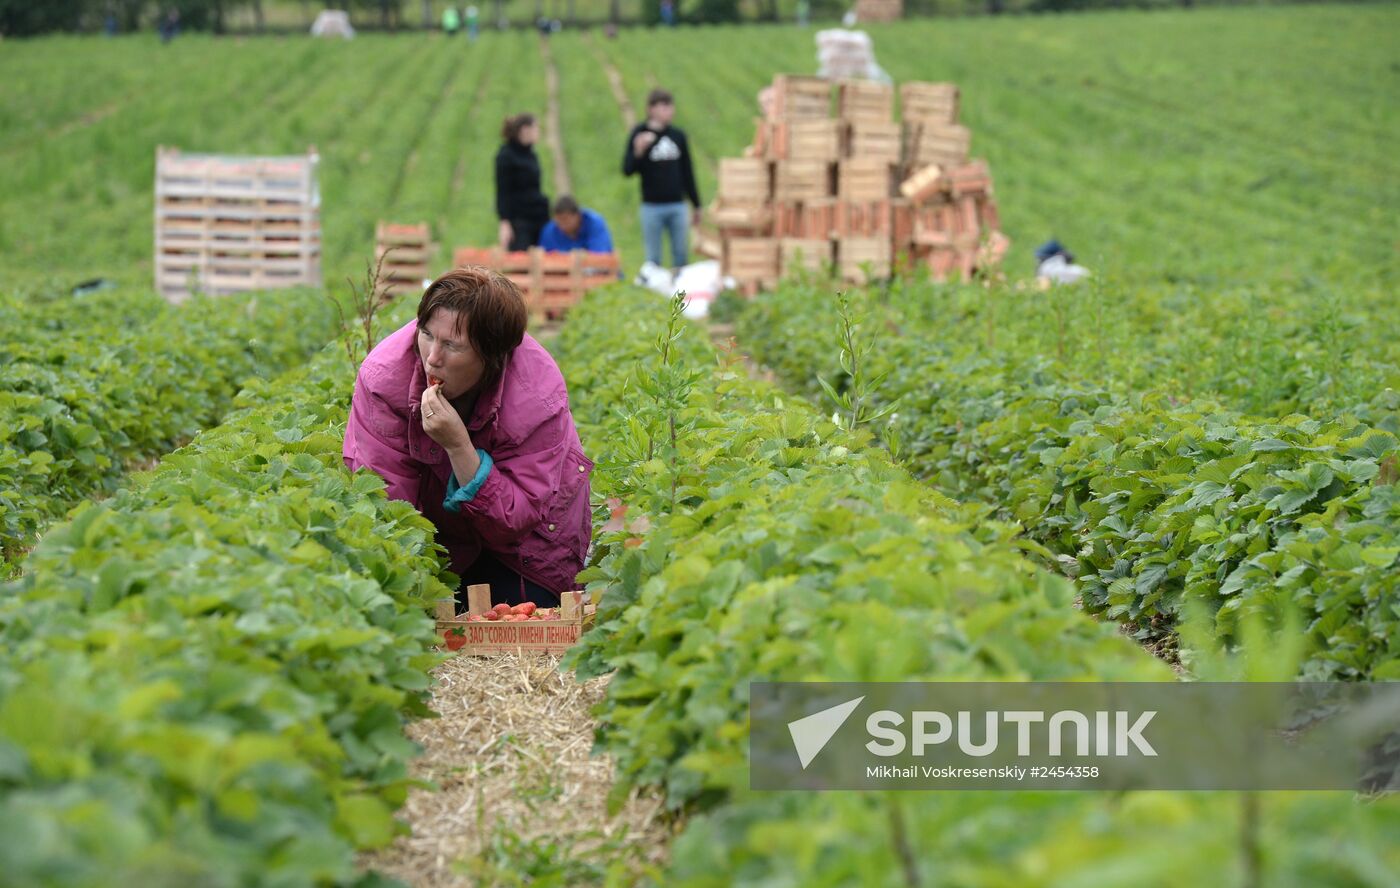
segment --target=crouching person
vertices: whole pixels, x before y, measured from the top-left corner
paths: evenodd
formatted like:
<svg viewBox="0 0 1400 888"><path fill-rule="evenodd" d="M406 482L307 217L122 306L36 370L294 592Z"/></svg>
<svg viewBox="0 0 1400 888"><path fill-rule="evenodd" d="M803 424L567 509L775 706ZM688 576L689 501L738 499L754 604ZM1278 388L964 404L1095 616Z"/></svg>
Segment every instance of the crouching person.
<svg viewBox="0 0 1400 888"><path fill-rule="evenodd" d="M519 290L507 278L481 267L466 267L443 275L424 292L415 319L382 341L365 359L357 376L343 450L349 469L367 468L385 478L389 497L410 502L437 527L437 540L448 550L452 571L464 579L457 599L464 605L467 585L489 583L494 602L558 605L561 593L574 588L591 540L590 477L592 465L583 452L569 406L564 378L550 354L525 332L527 311Z"/></svg>

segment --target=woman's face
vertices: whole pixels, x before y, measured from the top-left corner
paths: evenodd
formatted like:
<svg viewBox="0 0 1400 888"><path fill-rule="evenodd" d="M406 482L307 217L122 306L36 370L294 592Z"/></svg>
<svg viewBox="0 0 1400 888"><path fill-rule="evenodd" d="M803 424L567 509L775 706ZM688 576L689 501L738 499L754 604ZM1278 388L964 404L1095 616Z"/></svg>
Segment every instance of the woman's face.
<svg viewBox="0 0 1400 888"><path fill-rule="evenodd" d="M473 389L481 382L485 370L484 363L465 334L466 324L461 325L462 333L457 332L460 312L440 308L432 314L426 324L418 325L417 340L418 350L426 375L443 380L442 394L449 399L455 398Z"/></svg>
<svg viewBox="0 0 1400 888"><path fill-rule="evenodd" d="M538 125L533 123L522 126L518 131L517 138L520 144L528 146L536 143L538 136Z"/></svg>

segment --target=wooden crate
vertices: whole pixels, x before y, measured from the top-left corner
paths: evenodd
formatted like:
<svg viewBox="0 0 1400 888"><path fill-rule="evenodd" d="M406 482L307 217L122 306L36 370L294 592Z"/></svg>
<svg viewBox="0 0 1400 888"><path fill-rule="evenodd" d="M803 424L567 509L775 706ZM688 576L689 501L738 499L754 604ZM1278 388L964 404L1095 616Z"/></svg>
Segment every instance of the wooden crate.
<svg viewBox="0 0 1400 888"><path fill-rule="evenodd" d="M948 170L949 191L955 198L965 195L983 195L991 193L992 181L988 166L984 160L977 160Z"/></svg>
<svg viewBox="0 0 1400 888"><path fill-rule="evenodd" d="M808 76L783 74L775 77L773 81L772 108L771 115L775 120L822 119L831 117L831 82L824 78Z"/></svg>
<svg viewBox="0 0 1400 888"><path fill-rule="evenodd" d="M835 235L835 220L837 201L830 197L799 202L775 204L773 234L778 237L818 240L828 240Z"/></svg>
<svg viewBox="0 0 1400 888"><path fill-rule="evenodd" d="M779 268L778 240L773 238L734 238L725 242L724 273L742 283L753 283L768 284L777 281Z"/></svg>
<svg viewBox="0 0 1400 888"><path fill-rule="evenodd" d="M945 195L951 186L942 167L936 164L930 164L920 168L905 179L900 185L899 190L902 197L916 204L936 201Z"/></svg>
<svg viewBox="0 0 1400 888"><path fill-rule="evenodd" d="M855 7L857 22L864 23L892 22L902 19L904 14L904 5L903 0L856 0Z"/></svg>
<svg viewBox="0 0 1400 888"><path fill-rule="evenodd" d="M773 188L772 164L764 158L723 158L719 160L718 199L723 204L739 205L765 204L772 198Z"/></svg>
<svg viewBox="0 0 1400 888"><path fill-rule="evenodd" d="M773 223L773 212L770 204L737 204L717 203L708 208L705 214L706 219L723 233L739 230L746 231L764 231Z"/></svg>
<svg viewBox="0 0 1400 888"><path fill-rule="evenodd" d="M870 238L844 238L837 242L836 248L839 272L844 280L856 283L868 283L872 280L886 278L890 275L892 253L890 239L886 237L874 237Z"/></svg>
<svg viewBox="0 0 1400 888"><path fill-rule="evenodd" d="M948 125L957 123L959 107L959 91L956 84L944 82L939 83L925 82L905 82L899 88L902 121L938 125Z"/></svg>
<svg viewBox="0 0 1400 888"><path fill-rule="evenodd" d="M840 84L838 99L838 117L847 122L868 122L879 123L893 121L894 95L893 86L866 80L847 80Z"/></svg>
<svg viewBox="0 0 1400 888"><path fill-rule="evenodd" d="M439 634L461 632L465 637L465 643L456 653L469 656L486 656L520 652L558 655L567 651L595 619L597 606L586 600L585 593L577 591L563 592L556 620L533 620L520 622L474 621L469 617L482 615L492 609L490 585L481 584L468 586L468 607L465 612L457 613L455 598L440 599L436 604L436 626Z"/></svg>
<svg viewBox="0 0 1400 888"><path fill-rule="evenodd" d="M773 139L771 144L772 158L782 160L804 160L834 162L842 157L842 126L840 121L823 119L801 119L775 122L772 126Z"/></svg>
<svg viewBox="0 0 1400 888"><path fill-rule="evenodd" d="M967 161L971 140L971 131L960 125L942 125L905 122L905 162L911 170L930 165L936 165L948 169L964 165Z"/></svg>
<svg viewBox="0 0 1400 888"><path fill-rule="evenodd" d="M827 198L833 195L832 176L832 164L824 161L804 160L786 160L775 163L774 192L774 199L780 201L798 201Z"/></svg>
<svg viewBox="0 0 1400 888"><path fill-rule="evenodd" d="M313 148L304 156L277 157L189 154L160 145L156 158L154 213L154 259L156 288L171 302L183 301L195 289L215 296L258 289L321 285L321 235L316 171L319 159Z"/></svg>
<svg viewBox="0 0 1400 888"><path fill-rule="evenodd" d="M891 239L896 251L905 251L913 241L915 222L915 208L912 202L901 198L895 198L890 201L891 209Z"/></svg>
<svg viewBox="0 0 1400 888"><path fill-rule="evenodd" d="M884 200L894 195L895 167L886 160L856 158L843 161L838 165L838 183L837 196L844 201L875 201Z"/></svg>
<svg viewBox="0 0 1400 888"><path fill-rule="evenodd" d="M800 270L815 274L825 273L833 259L833 243L827 239L784 238L779 241L780 269L782 276L787 277Z"/></svg>
<svg viewBox="0 0 1400 888"><path fill-rule="evenodd" d="M986 196L979 199L979 213L981 225L984 230L995 232L1000 232L1000 224L999 213L995 199L990 196Z"/></svg>
<svg viewBox="0 0 1400 888"><path fill-rule="evenodd" d="M411 224L388 223L381 221L376 226L375 260L380 269L379 289L381 298L386 299L406 293L415 294L423 292L423 281L432 276L430 267L434 246L431 242L429 225L425 223Z"/></svg>
<svg viewBox="0 0 1400 888"><path fill-rule="evenodd" d="M896 165L900 163L903 147L903 134L900 124L889 122L858 121L848 125L845 152L847 158L879 160Z"/></svg>
<svg viewBox="0 0 1400 888"><path fill-rule="evenodd" d="M838 238L867 238L881 236L889 237L891 230L891 203L889 199L875 201L840 201L836 206L835 228Z"/></svg>
<svg viewBox="0 0 1400 888"><path fill-rule="evenodd" d="M616 282L620 268L620 259L616 253L594 253L579 251L552 253L536 247L520 252L509 252L494 248L468 248L458 248L454 253L454 268L480 264L501 273L520 289L531 317L536 320L561 317L573 306L579 303L590 289Z"/></svg>
<svg viewBox="0 0 1400 888"><path fill-rule="evenodd" d="M921 205L913 208L913 242L921 246L932 247L951 247L956 236L961 233L961 217L955 205L951 201L945 200L938 203Z"/></svg>

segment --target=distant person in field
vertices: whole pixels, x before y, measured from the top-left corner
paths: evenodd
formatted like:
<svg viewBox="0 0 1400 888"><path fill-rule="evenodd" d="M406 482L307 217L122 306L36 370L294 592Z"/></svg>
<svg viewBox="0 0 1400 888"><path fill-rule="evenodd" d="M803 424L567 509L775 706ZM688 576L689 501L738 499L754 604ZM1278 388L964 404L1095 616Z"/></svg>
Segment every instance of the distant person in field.
<svg viewBox="0 0 1400 888"><path fill-rule="evenodd" d="M1057 240L1053 239L1038 247L1034 254L1037 262L1037 283L1044 289L1053 285L1072 284L1090 275L1089 269L1075 263L1074 256Z"/></svg>
<svg viewBox="0 0 1400 888"><path fill-rule="evenodd" d="M158 28L160 37L163 44L169 43L178 35L180 28L180 12L178 8L172 7L161 17Z"/></svg>
<svg viewBox="0 0 1400 888"><path fill-rule="evenodd" d="M561 372L549 353L525 331L528 311L517 287L502 275L477 265L451 271L431 284L421 298L415 318L375 346L358 370L343 447L343 461L350 470L368 469L385 479L388 498L409 502L436 526L436 540L448 550L451 571L463 579L457 598L464 606L467 585L489 583L494 603L533 602L542 607L558 606L561 593L575 588L591 539L590 473L593 465L583 453Z"/></svg>
<svg viewBox="0 0 1400 888"><path fill-rule="evenodd" d="M459 13L455 5L448 5L444 10L442 14L442 26L443 30L447 36L455 36L460 27L460 18Z"/></svg>
<svg viewBox="0 0 1400 888"><path fill-rule="evenodd" d="M541 167L533 147L538 138L538 128L535 117L527 112L506 118L502 130L503 143L496 156L495 163L496 208L499 221L498 240L501 247L513 251L525 250L537 245L543 227L549 220L549 202L541 187Z"/></svg>
<svg viewBox="0 0 1400 888"><path fill-rule="evenodd" d="M663 231L670 237L673 267L678 268L688 264L688 223L700 224L701 208L688 141L683 131L672 125L675 111L673 96L665 90L655 88L647 98L647 119L635 126L629 135L622 166L624 175L640 175L642 196L641 221L647 261L661 266ZM694 209L688 213L686 203L687 199Z"/></svg>
<svg viewBox="0 0 1400 888"><path fill-rule="evenodd" d="M569 252L579 250L595 253L611 253L614 249L612 238L604 218L594 210L581 207L572 196L565 195L556 199L552 212L552 219L543 229L539 245L550 252Z"/></svg>
<svg viewBox="0 0 1400 888"><path fill-rule="evenodd" d="M468 35L471 42L475 42L479 34L479 13L478 9L474 4L467 7L465 17Z"/></svg>

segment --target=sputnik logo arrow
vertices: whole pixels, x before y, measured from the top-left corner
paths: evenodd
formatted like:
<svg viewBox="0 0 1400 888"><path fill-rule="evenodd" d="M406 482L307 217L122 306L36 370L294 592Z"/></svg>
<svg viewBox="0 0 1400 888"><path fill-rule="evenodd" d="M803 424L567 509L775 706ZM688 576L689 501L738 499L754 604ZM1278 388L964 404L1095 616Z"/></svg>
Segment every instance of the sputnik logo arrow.
<svg viewBox="0 0 1400 888"><path fill-rule="evenodd" d="M863 700L864 695L852 700L788 723L788 728L800 761L801 767L805 770L808 765L821 751Z"/></svg>

